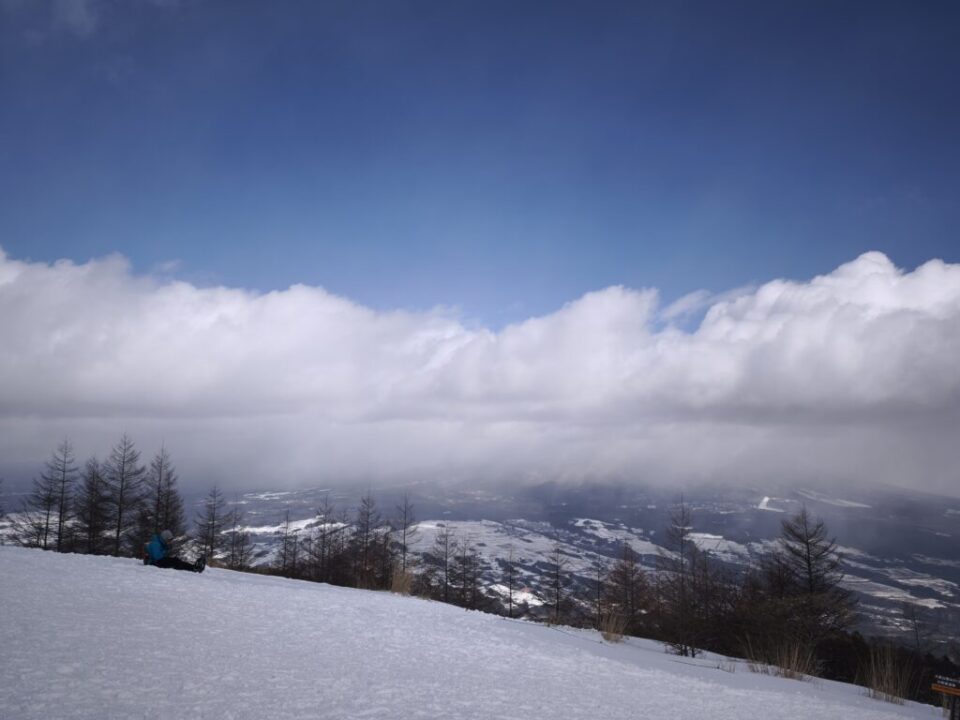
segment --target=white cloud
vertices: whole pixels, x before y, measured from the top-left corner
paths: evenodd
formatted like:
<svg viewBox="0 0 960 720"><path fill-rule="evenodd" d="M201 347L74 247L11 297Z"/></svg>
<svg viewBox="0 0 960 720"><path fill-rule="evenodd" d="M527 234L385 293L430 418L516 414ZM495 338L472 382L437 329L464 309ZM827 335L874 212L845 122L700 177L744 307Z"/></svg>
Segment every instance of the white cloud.
<svg viewBox="0 0 960 720"><path fill-rule="evenodd" d="M742 287L720 293L714 293L704 290L696 290L681 297L662 309L659 314L661 319L666 322L685 321L714 305L734 299L755 292L756 287Z"/></svg>
<svg viewBox="0 0 960 720"><path fill-rule="evenodd" d="M264 294L135 275L119 255L89 262L30 263L0 253L0 455L9 466L38 465L64 432L73 436L81 453L101 453L126 429L146 450L164 440L174 451L183 476L255 484L430 474L436 477L612 477L670 481L838 478L881 481L953 492L960 451L953 437L960 411L960 267L934 260L911 272L900 271L882 254L870 253L808 282L774 281L711 303L700 326L691 331L658 325L664 316L655 291L613 287L587 294L556 311L500 330L473 329L449 312L377 312L312 286Z"/></svg>

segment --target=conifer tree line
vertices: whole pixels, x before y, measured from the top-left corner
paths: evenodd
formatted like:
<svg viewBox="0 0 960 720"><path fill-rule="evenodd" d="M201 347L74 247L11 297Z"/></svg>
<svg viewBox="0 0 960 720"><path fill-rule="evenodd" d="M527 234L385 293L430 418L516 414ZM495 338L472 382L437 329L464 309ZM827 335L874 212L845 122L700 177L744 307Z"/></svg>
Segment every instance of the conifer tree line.
<svg viewBox="0 0 960 720"><path fill-rule="evenodd" d="M326 495L309 528L297 529L286 518L280 529L278 547L274 562L256 570L295 578L366 589L395 591L429 598L467 608L496 612L500 609L498 597L486 587L483 564L477 544L469 537L459 537L452 529L441 526L431 547L414 555L410 549L419 537L413 505L406 494L385 516L371 493L366 492L352 512L345 508L337 508Z"/></svg>
<svg viewBox="0 0 960 720"><path fill-rule="evenodd" d="M694 543L690 507L681 501L670 517L663 550L654 569L646 569L629 543L624 543L616 560L596 562L594 580L585 584L582 575L571 572L572 561L559 537L542 563L522 568L511 551L492 566L485 564L475 540L439 523L432 545L414 555L409 552L417 532L412 505L405 496L387 520L368 491L353 513L334 507L326 497L310 525L297 530L287 517L279 532L279 550L273 563L257 571L359 588L402 591L467 608L558 624L596 628L607 633L659 639L679 655L692 657L706 651L742 658L792 676L814 675L868 685L867 674L878 653L897 656L897 668L910 677L903 690L913 699L935 701L928 689L933 673L956 674L960 669L944 657L938 659L916 647L912 650L867 640L854 631L857 608L855 597L842 586L841 556L823 521L812 516L805 508L783 521L781 536L751 568L733 570ZM541 604L529 607L518 590L536 572Z"/></svg>
<svg viewBox="0 0 960 720"><path fill-rule="evenodd" d="M851 592L841 587L840 555L823 522L812 517L805 508L783 522L781 537L753 567L732 570L698 547L692 538L693 526L689 507L683 502L672 512L666 532L666 545L661 552L655 573L644 570L629 544L625 544L621 555L603 579L597 618L599 625L618 617L626 633L661 639L682 656L695 656L704 650L748 658L777 666L783 662L782 652L799 652L803 657L815 657L817 646L827 639L850 630L855 625L857 603ZM815 670L816 662L810 662L809 671Z"/></svg>
<svg viewBox="0 0 960 720"><path fill-rule="evenodd" d="M141 454L130 437L124 433L103 461L93 456L80 465L75 456L72 444L66 439L57 446L16 513L11 515L14 540L23 546L55 551L141 557L144 544L157 532L169 528L178 538L186 535L184 503L179 491L177 474L168 451L163 446L148 464L142 464Z"/></svg>
<svg viewBox="0 0 960 720"><path fill-rule="evenodd" d="M409 548L417 537L413 505L405 495L388 518L383 515L371 492L362 495L356 508L351 512L345 508L337 508L326 494L308 528L301 528L291 522L288 513L280 527L276 552L272 562L258 567L258 571L289 577L358 588L410 592L414 589L415 565ZM227 532L228 543L233 535Z"/></svg>
<svg viewBox="0 0 960 720"><path fill-rule="evenodd" d="M430 548L410 551L419 534L413 504L406 494L385 517L369 490L354 508L337 508L327 494L309 522L292 522L288 512L277 533L274 556L257 555L238 502L230 505L216 484L196 510L190 531L171 454L163 446L146 465L131 439L124 434L103 462L93 457L80 466L67 439L58 445L13 518L14 538L22 545L56 551L141 557L143 546L153 534L168 529L195 554L204 554L212 565L357 588L403 592L467 608L560 624L597 628L608 638L629 635L660 640L680 656L693 657L706 650L795 673L859 683L878 650L896 655L910 676L910 697L926 701L932 673L957 674L960 668L926 653L921 644L922 617L916 607L905 608L904 615L912 619L916 648L886 648L853 632L858 604L842 585L841 556L823 521L812 516L805 508L783 521L780 538L751 567L732 569L694 543L691 508L682 500L670 515L656 568L645 568L630 543L623 543L615 560L597 557L590 581L570 570L572 561L559 537L543 561L527 568L518 563L511 547L507 556L485 564L476 541L440 523ZM538 576L539 603L528 605L520 591L534 573Z"/></svg>

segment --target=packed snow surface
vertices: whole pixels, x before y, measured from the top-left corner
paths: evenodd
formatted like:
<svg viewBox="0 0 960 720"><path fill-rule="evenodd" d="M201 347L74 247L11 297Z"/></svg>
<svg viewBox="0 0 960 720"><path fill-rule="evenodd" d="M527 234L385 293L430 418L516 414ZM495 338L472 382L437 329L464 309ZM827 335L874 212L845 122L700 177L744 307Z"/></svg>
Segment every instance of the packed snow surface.
<svg viewBox="0 0 960 720"><path fill-rule="evenodd" d="M691 532L688 537L700 550L709 552L716 557L731 562L739 562L750 558L750 551L746 546L724 538L720 535L698 532Z"/></svg>
<svg viewBox="0 0 960 720"><path fill-rule="evenodd" d="M906 590L863 578L846 575L840 584L848 589L861 593L886 600L901 603L907 602L930 609L946 607L943 603L935 599L929 598L916 598Z"/></svg>
<svg viewBox="0 0 960 720"><path fill-rule="evenodd" d="M866 698L860 688L822 681L799 682L749 673L741 663L710 657L694 660L667 655L657 643L636 640L614 645L604 643L596 634L505 619L414 598L211 569L200 575L144 566L133 560L57 554L0 546L0 717L11 720L97 718L265 720L271 718L456 718L460 720L499 718L656 718L689 720L832 718L850 720L939 717L935 708L913 704L895 706Z"/></svg>
<svg viewBox="0 0 960 720"><path fill-rule="evenodd" d="M821 493L811 490L797 490L798 494L808 499L839 507L850 508L870 508L873 506L866 504L848 500L832 498Z"/></svg>
<svg viewBox="0 0 960 720"><path fill-rule="evenodd" d="M756 508L763 510L781 513L785 512L785 510L779 508L771 507L770 502L775 499L765 495Z"/></svg>

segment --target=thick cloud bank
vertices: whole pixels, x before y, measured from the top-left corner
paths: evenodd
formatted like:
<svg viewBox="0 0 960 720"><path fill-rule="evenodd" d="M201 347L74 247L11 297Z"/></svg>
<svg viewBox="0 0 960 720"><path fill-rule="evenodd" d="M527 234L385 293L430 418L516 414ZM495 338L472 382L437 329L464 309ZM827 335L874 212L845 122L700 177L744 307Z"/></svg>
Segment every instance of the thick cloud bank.
<svg viewBox="0 0 960 720"><path fill-rule="evenodd" d="M10 467L37 466L65 433L73 439L80 455L103 453L124 430L148 453L163 440L171 448L185 481L264 485L390 478L609 478L655 481L871 480L956 493L960 455L960 266L931 261L909 273L898 269L881 253L870 253L808 282L775 281L712 301L701 291L661 309L656 291L613 287L587 294L552 313L495 331L472 327L450 312L377 312L310 286L263 294L135 275L119 255L82 264L19 262L0 253L0 458ZM678 316L706 306L702 323L691 331L674 324Z"/></svg>

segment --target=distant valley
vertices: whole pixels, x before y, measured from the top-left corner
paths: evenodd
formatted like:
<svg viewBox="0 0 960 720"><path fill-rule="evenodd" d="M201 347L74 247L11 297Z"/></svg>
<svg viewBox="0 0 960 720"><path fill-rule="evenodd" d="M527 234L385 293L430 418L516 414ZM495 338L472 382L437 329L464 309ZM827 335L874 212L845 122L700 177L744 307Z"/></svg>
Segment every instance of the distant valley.
<svg viewBox="0 0 960 720"><path fill-rule="evenodd" d="M824 519L843 556L844 585L859 596L860 628L863 633L921 641L927 649L940 649L960 624L960 501L890 488L832 493L823 488L768 488L702 488L685 491L683 498L690 508L696 546L734 571L757 561L764 548L779 536L782 519L804 507ZM588 602L599 568L611 564L627 541L640 556L644 567L653 573L664 550L663 534L672 508L681 500L677 491L653 487L630 487L601 484L572 486L549 483L531 486L474 489L423 483L370 489L384 518L389 520L402 495L407 493L415 508L417 534L410 547L415 557L431 551L438 530L445 527L475 547L481 561L483 583L488 594L503 597L502 567L512 556L518 584L514 599L524 614L536 617L544 599L544 578L550 554L559 546L565 558L568 596ZM234 499L232 505L244 512L244 523L255 544L256 563L269 564L277 551L285 519L289 516L291 530L303 537L318 525L317 509L327 497L349 519L360 498L357 488L325 488L247 493Z"/></svg>

